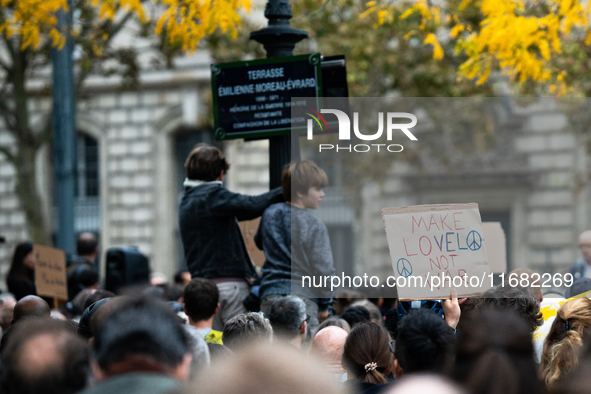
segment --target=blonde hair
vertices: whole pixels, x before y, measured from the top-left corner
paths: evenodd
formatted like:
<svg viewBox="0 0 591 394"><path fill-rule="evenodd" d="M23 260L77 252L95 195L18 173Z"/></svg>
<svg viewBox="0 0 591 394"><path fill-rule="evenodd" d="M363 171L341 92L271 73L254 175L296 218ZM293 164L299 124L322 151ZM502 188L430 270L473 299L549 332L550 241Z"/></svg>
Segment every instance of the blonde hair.
<svg viewBox="0 0 591 394"><path fill-rule="evenodd" d="M553 386L555 382L572 370L578 365L579 357L582 345L582 340L584 333L591 325L591 300L586 298L580 298L566 302L559 310L546 339L542 353L541 366L542 375L546 384L549 388Z"/></svg>

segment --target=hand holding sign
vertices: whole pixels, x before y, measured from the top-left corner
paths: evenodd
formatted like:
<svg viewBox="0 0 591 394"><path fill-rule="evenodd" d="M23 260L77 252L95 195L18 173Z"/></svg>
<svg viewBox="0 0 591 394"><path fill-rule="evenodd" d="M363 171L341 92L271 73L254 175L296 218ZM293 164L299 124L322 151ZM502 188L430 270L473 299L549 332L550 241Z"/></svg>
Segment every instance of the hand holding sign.
<svg viewBox="0 0 591 394"><path fill-rule="evenodd" d="M448 297L451 288L456 288L459 294L464 296L480 294L490 288L489 268L483 231L477 204L430 205L383 209L382 212L394 273L397 278L399 299L439 299Z"/></svg>

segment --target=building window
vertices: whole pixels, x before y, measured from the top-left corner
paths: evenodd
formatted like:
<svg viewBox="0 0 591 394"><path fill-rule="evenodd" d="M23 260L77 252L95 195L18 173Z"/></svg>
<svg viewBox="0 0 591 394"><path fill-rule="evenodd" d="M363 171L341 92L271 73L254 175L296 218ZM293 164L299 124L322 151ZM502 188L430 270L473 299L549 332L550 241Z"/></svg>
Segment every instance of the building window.
<svg viewBox="0 0 591 394"><path fill-rule="evenodd" d="M86 134L78 132L77 141L77 173L75 179L75 231L80 232L87 231L100 232L100 190L99 167L99 152L98 141Z"/></svg>
<svg viewBox="0 0 591 394"><path fill-rule="evenodd" d="M85 232L92 232L99 234L101 229L100 212L100 187L99 148L98 141L90 136L78 131L76 149L76 165L77 169L74 180L74 229L76 233ZM59 222L57 208L54 203L52 217L54 242L57 228ZM54 201L57 201L58 196L54 195Z"/></svg>

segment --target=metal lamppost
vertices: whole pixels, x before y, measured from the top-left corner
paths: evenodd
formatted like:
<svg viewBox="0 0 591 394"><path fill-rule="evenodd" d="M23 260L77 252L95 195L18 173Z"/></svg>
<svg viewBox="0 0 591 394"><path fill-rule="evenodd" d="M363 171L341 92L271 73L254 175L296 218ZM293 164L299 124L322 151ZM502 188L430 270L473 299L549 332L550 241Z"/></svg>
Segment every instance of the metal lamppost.
<svg viewBox="0 0 591 394"><path fill-rule="evenodd" d="M66 13L63 9L58 12L58 23L67 40L65 45L60 49L52 48L53 76L53 162L55 178L54 187L54 196L57 202L59 226L55 246L71 254L75 253L74 220L74 179L76 167L75 146L76 141L75 122L75 101L72 52L73 44L70 35L70 31L72 24L72 12L73 2L69 2L70 11Z"/></svg>
<svg viewBox="0 0 591 394"><path fill-rule="evenodd" d="M256 31L250 33L250 38L262 44L267 52L267 58L292 56L294 47L296 43L308 37L308 33L304 30L296 29L290 26L289 20L293 16L289 0L268 0L264 14L268 21L268 26L260 30ZM297 135L283 135L269 137L270 188L274 188L281 185L280 179L283 166L291 161L292 145L293 143L293 152L299 156L299 143Z"/></svg>

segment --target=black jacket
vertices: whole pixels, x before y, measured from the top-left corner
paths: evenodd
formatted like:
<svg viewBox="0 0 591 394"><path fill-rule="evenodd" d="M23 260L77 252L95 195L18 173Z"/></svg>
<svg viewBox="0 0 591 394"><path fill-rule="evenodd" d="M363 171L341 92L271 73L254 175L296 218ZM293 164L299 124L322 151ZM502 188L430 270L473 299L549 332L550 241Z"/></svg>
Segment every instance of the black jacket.
<svg viewBox="0 0 591 394"><path fill-rule="evenodd" d="M258 196L251 196L234 193L227 190L218 182L210 182L186 189L180 202L179 213L180 233L188 269L193 277L211 278L228 277L235 277L248 278L257 276L255 270L248 253L238 225L238 221L255 219L260 216L268 206L274 203L283 201L282 188L277 188Z"/></svg>

